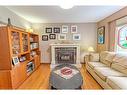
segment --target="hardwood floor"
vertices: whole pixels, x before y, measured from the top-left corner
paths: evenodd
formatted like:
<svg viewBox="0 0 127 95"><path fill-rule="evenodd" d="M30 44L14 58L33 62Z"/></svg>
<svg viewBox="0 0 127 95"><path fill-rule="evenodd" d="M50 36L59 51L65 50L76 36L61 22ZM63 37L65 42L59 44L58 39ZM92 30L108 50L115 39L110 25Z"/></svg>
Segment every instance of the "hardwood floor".
<svg viewBox="0 0 127 95"><path fill-rule="evenodd" d="M49 84L50 67L50 64L42 64L26 81L25 79L25 82L21 85L20 86L18 89L43 89L45 90L50 89ZM95 90L96 89L102 89L101 87L93 78L86 70L85 65L83 65L81 69L81 73L83 77L83 84L82 89L87 89L87 90L91 89Z"/></svg>

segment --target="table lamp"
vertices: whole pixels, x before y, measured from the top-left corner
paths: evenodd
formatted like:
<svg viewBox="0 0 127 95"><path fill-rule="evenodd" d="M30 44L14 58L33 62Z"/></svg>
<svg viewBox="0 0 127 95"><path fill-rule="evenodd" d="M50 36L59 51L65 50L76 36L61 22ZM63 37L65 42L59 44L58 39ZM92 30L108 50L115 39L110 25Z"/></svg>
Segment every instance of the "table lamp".
<svg viewBox="0 0 127 95"><path fill-rule="evenodd" d="M88 49L89 53L93 53L95 51L93 47L90 46Z"/></svg>

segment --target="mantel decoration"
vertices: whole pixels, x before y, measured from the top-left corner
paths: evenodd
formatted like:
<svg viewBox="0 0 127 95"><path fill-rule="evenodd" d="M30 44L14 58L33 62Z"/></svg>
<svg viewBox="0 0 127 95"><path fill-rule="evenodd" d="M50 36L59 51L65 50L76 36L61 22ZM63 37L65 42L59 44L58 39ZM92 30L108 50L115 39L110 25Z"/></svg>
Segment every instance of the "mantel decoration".
<svg viewBox="0 0 127 95"><path fill-rule="evenodd" d="M77 33L77 25L72 25L71 28L71 33Z"/></svg>
<svg viewBox="0 0 127 95"><path fill-rule="evenodd" d="M105 27L103 26L101 27L99 27L97 31L97 35L98 33L97 37L98 35L98 44L104 44L105 36Z"/></svg>

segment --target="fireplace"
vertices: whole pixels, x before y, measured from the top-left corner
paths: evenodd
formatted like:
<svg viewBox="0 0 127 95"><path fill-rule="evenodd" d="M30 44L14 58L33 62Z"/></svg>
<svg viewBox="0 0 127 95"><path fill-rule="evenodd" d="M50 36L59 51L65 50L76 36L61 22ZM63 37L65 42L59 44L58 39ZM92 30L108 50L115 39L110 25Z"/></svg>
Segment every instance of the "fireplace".
<svg viewBox="0 0 127 95"><path fill-rule="evenodd" d="M66 63L67 64L71 64L76 66L80 68L81 67L80 60L80 46L77 44L51 44L51 66L50 64L51 68L53 68L58 65Z"/></svg>
<svg viewBox="0 0 127 95"><path fill-rule="evenodd" d="M78 48L74 47L56 47L55 50L55 60L57 64L67 63L70 64L76 64L76 52L77 50L76 49Z"/></svg>

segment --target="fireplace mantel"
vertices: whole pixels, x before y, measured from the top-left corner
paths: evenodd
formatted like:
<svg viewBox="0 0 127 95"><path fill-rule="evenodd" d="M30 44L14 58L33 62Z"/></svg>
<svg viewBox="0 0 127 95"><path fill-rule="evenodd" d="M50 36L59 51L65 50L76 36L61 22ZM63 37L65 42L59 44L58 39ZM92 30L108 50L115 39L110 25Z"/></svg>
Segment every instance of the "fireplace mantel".
<svg viewBox="0 0 127 95"><path fill-rule="evenodd" d="M66 44L62 43L64 44L49 44L52 46L81 46L78 44Z"/></svg>
<svg viewBox="0 0 127 95"><path fill-rule="evenodd" d="M51 44L51 69L58 65L59 65L57 60L56 59L56 54L55 50L61 48L59 49L63 48L67 48L70 49L68 48L72 49L75 48L76 49L75 53L76 52L75 54L77 55L74 55L74 57L76 61L74 61L75 63L71 65L74 65L79 68L81 67L80 60L80 45L78 44ZM65 62L67 62L66 60Z"/></svg>

